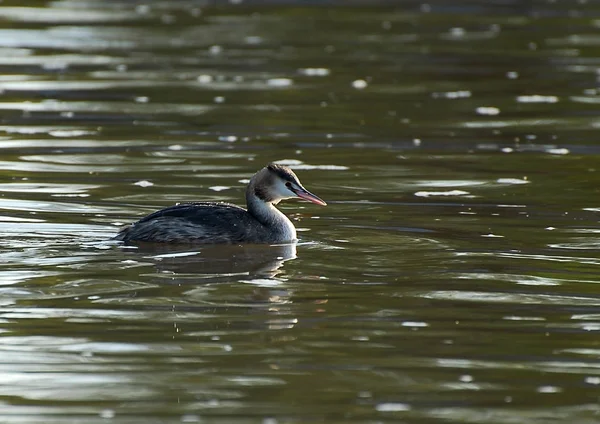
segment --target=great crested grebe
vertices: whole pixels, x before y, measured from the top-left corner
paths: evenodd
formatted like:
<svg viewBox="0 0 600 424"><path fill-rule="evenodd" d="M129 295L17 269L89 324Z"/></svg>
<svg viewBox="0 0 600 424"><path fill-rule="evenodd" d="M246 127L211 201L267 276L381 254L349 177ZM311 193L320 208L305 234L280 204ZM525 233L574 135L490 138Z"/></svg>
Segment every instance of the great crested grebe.
<svg viewBox="0 0 600 424"><path fill-rule="evenodd" d="M281 200L297 197L325 207L326 202L304 188L292 170L285 166L272 163L256 173L251 179L246 190L246 198L247 210L232 204L216 202L199 202L178 204L155 212L122 229L114 239L127 242L183 243L204 244L231 244L248 243L272 244L287 243L296 240L296 230L290 219L275 207Z"/></svg>

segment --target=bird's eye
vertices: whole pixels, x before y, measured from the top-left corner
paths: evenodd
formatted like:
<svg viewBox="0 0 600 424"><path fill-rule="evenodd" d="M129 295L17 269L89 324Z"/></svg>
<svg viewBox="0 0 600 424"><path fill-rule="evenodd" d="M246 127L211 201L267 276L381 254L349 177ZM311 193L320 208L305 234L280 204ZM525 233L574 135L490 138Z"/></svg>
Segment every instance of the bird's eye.
<svg viewBox="0 0 600 424"><path fill-rule="evenodd" d="M285 185L288 189L291 189L292 186L290 182L286 182Z"/></svg>

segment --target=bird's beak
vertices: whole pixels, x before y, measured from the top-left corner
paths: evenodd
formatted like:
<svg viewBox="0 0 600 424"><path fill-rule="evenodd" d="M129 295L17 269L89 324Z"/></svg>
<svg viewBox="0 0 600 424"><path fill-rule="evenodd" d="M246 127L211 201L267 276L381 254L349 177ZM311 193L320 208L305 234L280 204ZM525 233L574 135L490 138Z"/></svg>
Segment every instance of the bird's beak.
<svg viewBox="0 0 600 424"><path fill-rule="evenodd" d="M327 204L326 202L321 199L317 196L311 193L302 187L295 187L291 190L300 198L309 201L312 203L322 206L326 206Z"/></svg>

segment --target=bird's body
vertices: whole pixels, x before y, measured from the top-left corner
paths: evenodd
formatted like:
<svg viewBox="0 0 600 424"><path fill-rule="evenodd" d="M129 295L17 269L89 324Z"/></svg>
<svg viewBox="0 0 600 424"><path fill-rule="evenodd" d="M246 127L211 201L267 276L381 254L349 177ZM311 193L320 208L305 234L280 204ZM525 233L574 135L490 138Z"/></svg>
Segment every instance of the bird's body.
<svg viewBox="0 0 600 424"><path fill-rule="evenodd" d="M287 217L280 213L284 219L272 226L262 223L246 210L233 204L204 202L178 204L153 213L143 218L120 233L118 238L125 241L143 241L171 243L217 244L230 243L277 243L291 241L296 238L295 229Z"/></svg>
<svg viewBox="0 0 600 424"><path fill-rule="evenodd" d="M291 221L274 206L281 200L292 197L299 197L317 204L326 205L321 199L304 189L291 169L277 164L270 164L255 174L250 181L246 193L247 210L229 203L207 202L187 203L175 205L150 214L120 231L115 239L130 242L184 243L201 244L235 244L248 243L273 244L293 242L296 238L296 230Z"/></svg>

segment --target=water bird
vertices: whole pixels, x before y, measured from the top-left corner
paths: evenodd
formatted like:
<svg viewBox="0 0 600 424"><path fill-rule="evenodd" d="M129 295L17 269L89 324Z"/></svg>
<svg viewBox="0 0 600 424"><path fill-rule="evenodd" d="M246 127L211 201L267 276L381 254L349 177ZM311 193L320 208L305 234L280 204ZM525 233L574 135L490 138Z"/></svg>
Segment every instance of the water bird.
<svg viewBox="0 0 600 424"><path fill-rule="evenodd" d="M140 242L194 244L277 244L288 243L296 240L296 230L289 218L275 207L282 199L299 198L325 207L327 203L304 188L296 175L289 167L274 163L270 163L252 176L246 190L246 209L233 204L221 202L204 202L182 203L159 210L120 230L115 239L128 243Z"/></svg>

